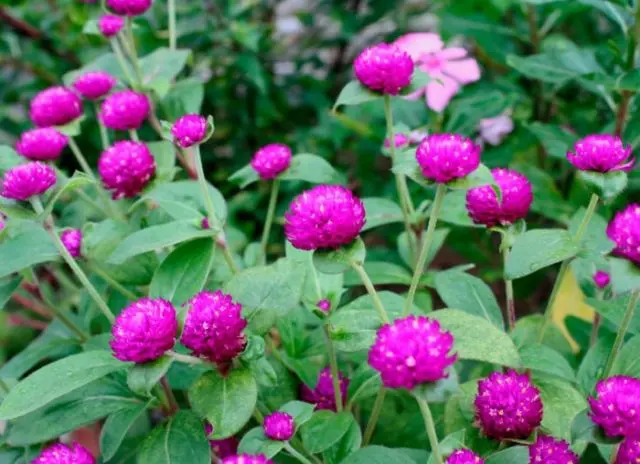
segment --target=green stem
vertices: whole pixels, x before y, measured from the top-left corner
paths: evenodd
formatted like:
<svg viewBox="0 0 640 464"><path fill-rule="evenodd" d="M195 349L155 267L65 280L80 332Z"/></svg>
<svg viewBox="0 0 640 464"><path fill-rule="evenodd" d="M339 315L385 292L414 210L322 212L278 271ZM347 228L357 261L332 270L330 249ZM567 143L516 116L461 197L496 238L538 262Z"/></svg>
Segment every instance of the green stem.
<svg viewBox="0 0 640 464"><path fill-rule="evenodd" d="M166 398L169 416L175 414L179 409L179 407L174 394L167 380L166 376L163 376L160 380L160 384Z"/></svg>
<svg viewBox="0 0 640 464"><path fill-rule="evenodd" d="M615 341L607 361L607 363L603 373L602 378L606 378L610 375L618 354L623 343L624 339L635 313L636 307L640 299L640 289L635 289L631 295L622 321L619 329L617 333Z"/></svg>
<svg viewBox="0 0 640 464"><path fill-rule="evenodd" d="M272 184L266 219L261 240L261 255L260 262L264 264L267 262L267 249L270 231L274 218L280 184L280 180L275 179Z"/></svg>
<svg viewBox="0 0 640 464"><path fill-rule="evenodd" d="M139 86L142 86L143 80L143 75L140 66L140 64L136 48L135 40L133 32L133 19L130 17L126 17L126 31L127 41L129 45L128 49L130 57Z"/></svg>
<svg viewBox="0 0 640 464"><path fill-rule="evenodd" d="M185 364L194 365L203 364L206 362L201 359L193 356L188 355L180 354L174 351L168 351L167 354L177 361Z"/></svg>
<svg viewBox="0 0 640 464"><path fill-rule="evenodd" d="M505 277L504 281L505 285L507 312L508 327L510 332L515 329L516 322L515 299L514 301L513 281ZM506 269L506 264L508 260L510 252L508 247L503 250L503 261L504 265L503 269Z"/></svg>
<svg viewBox="0 0 640 464"><path fill-rule="evenodd" d="M169 27L169 46L171 50L176 50L177 46L176 14L175 0L168 0L168 5Z"/></svg>
<svg viewBox="0 0 640 464"><path fill-rule="evenodd" d="M377 394L371 414L365 430L363 441L363 446L367 446L370 442L376 427L382 408L386 394L386 388L381 387Z"/></svg>
<svg viewBox="0 0 640 464"><path fill-rule="evenodd" d="M205 206L209 222L209 227L213 228L217 226L217 223L213 201L210 195L208 186L204 171L199 145L193 146L194 158L196 166L198 178L198 181Z"/></svg>
<svg viewBox="0 0 640 464"><path fill-rule="evenodd" d="M117 38L113 37L110 41L113 50L117 60L126 78L130 85L134 85L136 82L132 75L119 42Z"/></svg>
<svg viewBox="0 0 640 464"><path fill-rule="evenodd" d="M438 184L434 201L431 210L427 229L416 266L407 298L405 304L404 315L407 315L411 310L419 282L424 271L424 267L426 263L435 233L436 225L446 191L446 184Z"/></svg>
<svg viewBox="0 0 640 464"><path fill-rule="evenodd" d="M130 129L129 131L130 139L136 142L140 142L140 139L138 135L137 130L133 129Z"/></svg>
<svg viewBox="0 0 640 464"><path fill-rule="evenodd" d="M351 266L358 274L360 278L372 299L374 306L378 312L380 318L384 323L389 324L390 320L382 302L379 297L378 293L376 291L374 286L364 268L361 263L351 262Z"/></svg>
<svg viewBox="0 0 640 464"><path fill-rule="evenodd" d="M332 377L332 381L335 398L337 413L342 412L344 405L340 385L339 372L336 353L327 326L323 324L323 329L327 347L328 355Z"/></svg>
<svg viewBox="0 0 640 464"><path fill-rule="evenodd" d="M230 250L225 240L220 246L223 254L223 257L233 274L239 274L240 270L232 255Z"/></svg>
<svg viewBox="0 0 640 464"><path fill-rule="evenodd" d="M300 453L292 447L290 443L286 442L285 441L284 447L286 451L299 461L304 464L313 464L307 459Z"/></svg>
<svg viewBox="0 0 640 464"><path fill-rule="evenodd" d="M105 150L110 147L110 143L109 136L107 128L103 125L99 118L96 118L98 123L103 150ZM96 102L95 107L96 116L99 115L100 111L99 105Z"/></svg>
<svg viewBox="0 0 640 464"><path fill-rule="evenodd" d="M91 270L106 282L110 286L119 293L126 298L131 301L137 301L140 297L131 291L126 288L112 277L98 265L93 261L90 265Z"/></svg>
<svg viewBox="0 0 640 464"><path fill-rule="evenodd" d="M423 398L416 396L417 401L423 417L426 430L432 450L432 456L435 464L443 464L443 459L439 449L439 444L434 421L428 403Z"/></svg>

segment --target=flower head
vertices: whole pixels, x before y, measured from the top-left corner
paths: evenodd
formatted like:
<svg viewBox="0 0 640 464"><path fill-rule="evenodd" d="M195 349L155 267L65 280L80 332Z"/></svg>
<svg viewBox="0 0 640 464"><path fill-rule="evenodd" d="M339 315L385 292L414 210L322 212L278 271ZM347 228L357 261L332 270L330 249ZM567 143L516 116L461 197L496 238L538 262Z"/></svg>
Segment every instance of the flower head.
<svg viewBox="0 0 640 464"><path fill-rule="evenodd" d="M21 155L31 160L40 161L45 161L57 159L67 145L69 138L51 126L46 128L38 128L27 131L22 134L16 145L16 151Z"/></svg>
<svg viewBox="0 0 640 464"><path fill-rule="evenodd" d="M317 302L316 307L324 313L328 313L330 311L331 307L331 302L327 299L322 299Z"/></svg>
<svg viewBox="0 0 640 464"><path fill-rule="evenodd" d="M146 145L140 142L120 141L113 145L101 154L98 163L98 169L102 182L106 189L111 190L114 199L134 197L141 192L155 174L156 164L154 159Z"/></svg>
<svg viewBox="0 0 640 464"><path fill-rule="evenodd" d="M27 200L33 196L41 194L45 192L56 183L56 175L55 171L51 166L38 162L31 162L15 167L7 171L2 181L0 195L8 199L21 200Z"/></svg>
<svg viewBox="0 0 640 464"><path fill-rule="evenodd" d="M368 357L369 364L381 374L383 384L388 388L404 388L410 390L419 385L424 383L437 381L447 377L447 370L456 360L456 355L449 355L454 343L453 337L449 332L441 331L439 321L421 316L410 316L385 325L378 330L376 340L370 350Z"/></svg>
<svg viewBox="0 0 640 464"><path fill-rule="evenodd" d="M495 117L480 120L479 125L480 138L487 143L494 146L499 145L504 138L514 130L514 124L510 114L503 114Z"/></svg>
<svg viewBox="0 0 640 464"><path fill-rule="evenodd" d="M99 117L103 124L109 129L125 131L130 130L134 130L140 128L150 112L150 104L147 96L132 90L122 90L114 93L108 96L102 104Z"/></svg>
<svg viewBox="0 0 640 464"><path fill-rule="evenodd" d="M410 56L404 51L392 44L381 43L368 48L361 52L354 62L354 71L357 78L363 85L373 91L391 95L397 95L400 91L411 83L411 79L414 69L414 64Z"/></svg>
<svg viewBox="0 0 640 464"><path fill-rule="evenodd" d="M402 133L396 133L398 134L394 134L395 148L399 148L409 144L411 142L410 137ZM389 138L387 137L384 141L384 146L385 148L389 148L391 147L391 143Z"/></svg>
<svg viewBox="0 0 640 464"><path fill-rule="evenodd" d="M276 412L265 417L263 427L265 435L271 440L286 441L292 438L295 432L295 423L292 416L284 412Z"/></svg>
<svg viewBox="0 0 640 464"><path fill-rule="evenodd" d="M632 203L626 207L623 211L617 213L607 228L607 236L614 242L616 246L613 253L628 259L640 266L640 203Z"/></svg>
<svg viewBox="0 0 640 464"><path fill-rule="evenodd" d="M234 436L228 438L220 440L209 440L210 447L219 458L223 459L230 456L236 455L238 450L239 443L238 439ZM207 437L213 433L213 427L210 423L205 423L205 433Z"/></svg>
<svg viewBox="0 0 640 464"><path fill-rule="evenodd" d="M525 439L542 423L543 406L538 389L532 384L528 375L520 374L510 369L507 373L494 372L488 377L480 381L478 385L478 392L475 399L476 418L482 430L486 436L499 440L510 438L515 439Z"/></svg>
<svg viewBox="0 0 640 464"><path fill-rule="evenodd" d="M258 174L260 178L264 180L269 179L273 179L290 167L292 155L292 151L287 145L281 144L269 144L258 150L254 155L251 161L251 166Z"/></svg>
<svg viewBox="0 0 640 464"><path fill-rule="evenodd" d="M112 328L112 338L110 342L114 357L122 361L130 361L140 364L158 359L174 346L178 327L178 323L175 309L171 303L162 299L143 298L127 306L118 316Z"/></svg>
<svg viewBox="0 0 640 464"><path fill-rule="evenodd" d="M607 287L610 283L610 274L606 272L598 270L593 276L593 280L596 285L599 289L603 289Z"/></svg>
<svg viewBox="0 0 640 464"><path fill-rule="evenodd" d="M43 450L35 460L31 461L31 464L95 464L96 461L92 454L85 448L79 444L75 443L68 445L61 443L57 443Z"/></svg>
<svg viewBox="0 0 640 464"><path fill-rule="evenodd" d="M567 160L579 170L605 173L611 171L630 170L633 166L635 159L629 159L632 149L630 146L625 146L619 137L605 134L598 134L594 135L590 135L576 142L574 146L574 150L567 153Z"/></svg>
<svg viewBox="0 0 640 464"><path fill-rule="evenodd" d="M317 410L326 410L337 411L337 406L333 384L333 377L331 373L331 369L327 367L320 372L315 388L313 390L303 384L301 385L300 394L302 401L315 404ZM339 381L341 396L346 405L349 380L339 371Z"/></svg>
<svg viewBox="0 0 640 464"><path fill-rule="evenodd" d="M135 16L140 15L144 13L150 8L152 4L152 0L107 0L106 4L109 9L120 15L131 16Z"/></svg>
<svg viewBox="0 0 640 464"><path fill-rule="evenodd" d="M192 351L194 355L206 358L220 365L228 363L244 351L247 341L244 331L248 323L242 316L242 306L233 301L232 297L218 290L214 292L204 291L193 297L187 304L189 308L187 314L181 340L182 344Z"/></svg>
<svg viewBox="0 0 640 464"><path fill-rule="evenodd" d="M293 200L285 217L285 234L290 243L296 248L304 250L327 249L334 249L352 242L359 234L365 223L366 213L362 201L345 187L334 185L319 185L304 192Z"/></svg>
<svg viewBox="0 0 640 464"><path fill-rule="evenodd" d="M77 77L73 84L74 89L84 97L84 98L92 100L98 99L109 93L117 83L116 78L106 72L100 71L93 72L88 72Z"/></svg>
<svg viewBox="0 0 640 464"><path fill-rule="evenodd" d="M61 233L60 238L65 247L69 253L72 257L76 258L81 256L82 236L81 230L77 229L67 229Z"/></svg>
<svg viewBox="0 0 640 464"><path fill-rule="evenodd" d="M108 14L101 17L98 22L98 27L100 31L106 38L110 38L115 36L121 31L124 26L124 17Z"/></svg>
<svg viewBox="0 0 640 464"><path fill-rule="evenodd" d="M273 461L269 459L263 455L256 455L242 454L228 457L223 459L221 464L273 464Z"/></svg>
<svg viewBox="0 0 640 464"><path fill-rule="evenodd" d="M616 457L615 464L638 464L640 461L640 441L636 440L626 439L620 445Z"/></svg>
<svg viewBox="0 0 640 464"><path fill-rule="evenodd" d="M537 439L535 443L529 446L529 462L533 464L579 464L579 456L573 452L567 442L563 440L557 440L549 436L540 435Z"/></svg>
<svg viewBox="0 0 640 464"><path fill-rule="evenodd" d="M639 440L640 436L640 379L626 376L614 376L598 382L595 389L595 395L589 398L590 414L591 419L602 428L605 434L610 437L624 437Z"/></svg>
<svg viewBox="0 0 640 464"><path fill-rule="evenodd" d="M187 148L200 143L207 135L207 119L197 114L190 114L181 117L172 125L172 132L175 141L180 147Z"/></svg>
<svg viewBox="0 0 640 464"><path fill-rule="evenodd" d="M489 185L473 188L467 191L466 200L466 205L470 216L476 224L480 224L490 227L512 224L517 220L526 217L533 200L531 184L525 176L515 171L501 168L492 170L493 178L500 189L502 198L498 199L493 187Z"/></svg>
<svg viewBox="0 0 640 464"><path fill-rule="evenodd" d="M457 449L445 459L445 464L484 464L485 462L483 459L471 451L466 449Z"/></svg>
<svg viewBox="0 0 640 464"><path fill-rule="evenodd" d="M463 48L458 47L444 48L444 43L438 34L432 33L409 33L397 39L394 44L409 54L418 68L429 75L432 79L425 88L411 95L411 98L419 98L424 93L428 107L437 112L441 112L445 109L452 97L458 93L462 86L480 80L481 71L475 59L467 57L467 51Z"/></svg>
<svg viewBox="0 0 640 464"><path fill-rule="evenodd" d="M481 149L471 139L455 134L434 134L427 137L421 142L416 152L416 158L424 177L438 183L446 183L453 180L465 177L479 167Z"/></svg>
<svg viewBox="0 0 640 464"><path fill-rule="evenodd" d="M62 126L70 123L82 115L82 104L80 99L73 91L61 86L51 87L37 94L31 102L30 109L30 118L37 127Z"/></svg>

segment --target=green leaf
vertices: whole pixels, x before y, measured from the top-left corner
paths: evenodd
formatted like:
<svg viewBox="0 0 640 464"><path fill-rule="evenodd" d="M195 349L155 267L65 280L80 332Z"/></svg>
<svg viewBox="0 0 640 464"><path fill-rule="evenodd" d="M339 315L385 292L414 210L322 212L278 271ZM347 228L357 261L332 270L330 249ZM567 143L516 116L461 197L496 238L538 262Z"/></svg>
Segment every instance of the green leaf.
<svg viewBox="0 0 640 464"><path fill-rule="evenodd" d="M337 414L331 411L323 410L314 413L312 418L301 428L300 433L305 447L310 453L315 454L323 452L336 443L346 434L350 427L353 420L353 416L345 412Z"/></svg>
<svg viewBox="0 0 640 464"><path fill-rule="evenodd" d="M614 439L606 437L603 432L601 427L594 423L589 416L589 409L585 409L575 416L571 425L571 443L574 443L578 441L584 441L588 443L607 444L617 444L621 439Z"/></svg>
<svg viewBox="0 0 640 464"><path fill-rule="evenodd" d="M229 181L238 185L242 189L255 182L259 182L260 178L257 172L253 168L249 163L242 168L237 171L229 177Z"/></svg>
<svg viewBox="0 0 640 464"><path fill-rule="evenodd" d="M229 437L238 432L250 419L257 401L257 385L249 369L243 368L233 370L223 377L218 371L207 373L200 377L189 389L189 399L196 414L201 418L205 418L212 424L214 431L209 439L221 439Z"/></svg>
<svg viewBox="0 0 640 464"><path fill-rule="evenodd" d="M525 126L538 140L543 146L548 154L552 157L566 161L567 152L572 148L578 137L568 132L560 126L551 124L544 124L536 121Z"/></svg>
<svg viewBox="0 0 640 464"><path fill-rule="evenodd" d="M312 183L325 184L336 183L340 181L341 177L329 162L323 158L312 154L298 154L292 157L291 164L287 170L279 177L283 180L295 180L304 181Z"/></svg>
<svg viewBox="0 0 640 464"><path fill-rule="evenodd" d="M438 445L438 449L443 457L450 454L457 449L464 447L465 431L461 430L453 433L445 437ZM433 452L429 457L427 464L436 464L435 455L434 457Z"/></svg>
<svg viewBox="0 0 640 464"><path fill-rule="evenodd" d="M365 87L357 80L353 80L348 83L341 91L334 105L333 110L334 112L340 105L348 106L357 105L379 99L383 96L374 92Z"/></svg>
<svg viewBox="0 0 640 464"><path fill-rule="evenodd" d="M144 57L140 60L140 66L144 75L144 79L147 84L159 79L170 81L174 79L183 69L192 51L185 49L172 50L165 47L155 49L151 54Z"/></svg>
<svg viewBox="0 0 640 464"><path fill-rule="evenodd" d="M248 80L251 83L256 87L261 94L267 94L269 85L269 77L262 63L254 53L245 53L237 55L235 63Z"/></svg>
<svg viewBox="0 0 640 464"><path fill-rule="evenodd" d="M455 309L446 309L432 312L429 316L439 321L444 329L451 332L455 340L453 351L462 359L468 359L482 361L517 368L522 365L518 352L511 338L504 332L485 319Z"/></svg>
<svg viewBox="0 0 640 464"><path fill-rule="evenodd" d="M451 133L457 133L470 136L475 134L479 124L482 119L495 117L503 113L509 106L513 105L512 98L508 97L505 93L496 89L487 89L485 88L480 91L472 92L467 96L462 96L454 100L452 106L451 115L446 123L445 130Z"/></svg>
<svg viewBox="0 0 640 464"><path fill-rule="evenodd" d="M610 266L612 281L612 286L615 293L619 294L631 291L636 288L640 287L640 266L636 266L629 259L615 258L612 257L608 259Z"/></svg>
<svg viewBox="0 0 640 464"><path fill-rule="evenodd" d="M539 270L574 257L580 250L580 246L573 239L569 231L558 229L534 229L518 236L515 241L505 267L506 277L513 280L526 276Z"/></svg>
<svg viewBox="0 0 640 464"><path fill-rule="evenodd" d="M211 460L210 447L206 437L202 423L192 412L181 410L167 420L164 424L157 426L145 440L141 443L138 454L137 464L210 464Z"/></svg>
<svg viewBox="0 0 640 464"><path fill-rule="evenodd" d="M507 64L523 75L530 78L554 84L560 85L570 80L586 74L603 71L596 60L593 51L579 49L559 52L553 52L525 57L510 55L507 58Z"/></svg>
<svg viewBox="0 0 640 464"><path fill-rule="evenodd" d="M153 298L163 298L170 301L177 306L181 305L194 295L203 289L212 266L214 253L216 249L215 242L210 238L201 238L180 245L165 258L154 275L149 291L149 296Z"/></svg>
<svg viewBox="0 0 640 464"><path fill-rule="evenodd" d="M589 306L593 307L597 312L605 318L619 327L621 324L631 296L630 294L625 294L606 300L599 300L595 298L589 298L585 301ZM629 330L637 334L640 334L640 302L636 306L633 317L629 326Z"/></svg>
<svg viewBox="0 0 640 464"><path fill-rule="evenodd" d="M615 245L607 236L606 231L608 224L606 220L597 214L594 214L588 224L585 230L580 244L582 249L579 256L595 261L599 260L605 255L612 251ZM571 219L569 226L569 231L574 237L578 230L586 212L586 208L580 208Z"/></svg>
<svg viewBox="0 0 640 464"><path fill-rule="evenodd" d="M48 218L52 213L55 206L60 198L64 195L86 185L93 183L92 179L85 174L81 172L76 171L73 176L66 181L57 191L53 197L49 201L44 209L44 212L39 216L42 218Z"/></svg>
<svg viewBox="0 0 640 464"><path fill-rule="evenodd" d="M293 417L296 425L296 429L300 427L311 419L315 408L316 407L312 404L300 401L290 401L279 408L279 410L288 414Z"/></svg>
<svg viewBox="0 0 640 464"><path fill-rule="evenodd" d="M204 84L197 78L193 77L177 81L172 87L164 98L162 104L163 109L165 109L168 119L173 121L185 114L200 114L204 96Z"/></svg>
<svg viewBox="0 0 640 464"><path fill-rule="evenodd" d="M364 264L364 268L369 277L374 285L387 285L391 284L404 285L410 285L412 279L412 275L406 267L396 264L383 261L369 261ZM348 270L345 274L344 286L349 287L362 285L362 281L359 275L353 270Z"/></svg>
<svg viewBox="0 0 640 464"><path fill-rule="evenodd" d="M114 457L121 445L127 433L133 425L149 407L149 404L137 404L118 411L110 415L104 423L100 436L100 447L102 458L107 461Z"/></svg>
<svg viewBox="0 0 640 464"><path fill-rule="evenodd" d="M603 372L614 341L613 337L609 336L600 336L596 344L589 349L583 359L579 367L577 375L578 385L581 391L587 396L592 393L597 381L599 380Z"/></svg>
<svg viewBox="0 0 640 464"><path fill-rule="evenodd" d="M399 205L395 202L386 198L369 197L362 200L363 201L366 213L366 223L362 230L363 232L380 226L403 221L403 214Z"/></svg>
<svg viewBox="0 0 640 464"><path fill-rule="evenodd" d="M353 263L363 264L366 256L366 249L363 241L358 237L351 243L334 250L328 251L320 250L316 250L313 255L313 264L319 271L328 274L339 274L350 268Z"/></svg>
<svg viewBox="0 0 640 464"><path fill-rule="evenodd" d="M447 184L448 187L455 190L459 189L466 190L476 187L488 185L496 185L490 169L483 164L480 164L476 170L463 178L452 181Z"/></svg>
<svg viewBox="0 0 640 464"><path fill-rule="evenodd" d="M485 464L506 464L527 463L529 458L528 447L522 446L516 446L503 450L491 455L486 459Z"/></svg>
<svg viewBox="0 0 640 464"><path fill-rule="evenodd" d="M341 464L416 464L414 460L401 451L390 448L375 445L363 448L357 451L345 459Z"/></svg>
<svg viewBox="0 0 640 464"><path fill-rule="evenodd" d="M56 260L59 255L58 251L49 235L40 225L33 223L33 226L22 231L16 236L3 240L0 246L0 278L33 266L42 263Z"/></svg>
<svg viewBox="0 0 640 464"><path fill-rule="evenodd" d="M627 186L628 180L628 176L626 172L622 171L613 171L606 173L602 173L586 171L578 171L578 177L598 192L604 200L610 201L623 192Z"/></svg>
<svg viewBox="0 0 640 464"><path fill-rule="evenodd" d="M145 200L151 200L156 203L172 217L177 220L201 220L205 214L206 210L202 196L200 187L197 181L188 180L174 182L161 184L146 194L138 204ZM220 223L224 223L227 215L227 208L225 200L221 193L211 185L207 184L210 196L213 202L215 215Z"/></svg>
<svg viewBox="0 0 640 464"><path fill-rule="evenodd" d="M99 56L93 61L78 69L65 74L62 79L66 86L70 86L77 77L88 72L99 71L103 71L108 73L115 77L122 82L127 82L125 74L124 74L115 54L113 53L106 53Z"/></svg>
<svg viewBox="0 0 640 464"><path fill-rule="evenodd" d="M570 382L576 382L576 376L573 369L567 360L559 353L555 350L545 345L539 344L530 344L520 347L519 351L523 366L528 369L539 372L556 376Z"/></svg>
<svg viewBox="0 0 640 464"><path fill-rule="evenodd" d="M0 406L0 419L13 419L24 415L44 406L58 398L110 373L125 369L129 365L116 360L110 352L100 351L92 351L88 352L72 355L43 367L27 377L12 389Z"/></svg>
<svg viewBox="0 0 640 464"><path fill-rule="evenodd" d="M421 169L416 160L416 149L407 149L396 153L396 158L393 163L392 170L393 173L403 175L409 178L425 188L433 185L433 182L423 176Z"/></svg>
<svg viewBox="0 0 640 464"><path fill-rule="evenodd" d="M13 277L7 277L0 280L0 310L2 310L13 294L20 286L23 280L22 276L15 276Z"/></svg>
<svg viewBox="0 0 640 464"><path fill-rule="evenodd" d="M640 336L635 336L626 342L625 342L614 363L612 370L612 375L623 375L640 378L640 358L638 355L640 348Z"/></svg>
<svg viewBox="0 0 640 464"><path fill-rule="evenodd" d="M156 178L162 181L171 181L175 173L176 150L173 144L168 141L159 141L157 142L151 142L147 143L147 146L151 152L156 162Z"/></svg>
<svg viewBox="0 0 640 464"><path fill-rule="evenodd" d="M633 16L625 9L607 0L578 0L579 3L593 7L598 9L619 25L625 35L628 33L629 26L633 23Z"/></svg>
<svg viewBox="0 0 640 464"><path fill-rule="evenodd" d="M571 431L571 425L575 417L587 406L587 402L581 393L568 383L564 381L555 379L537 379L535 383L540 388L540 393L544 408L542 427L549 431L552 436L568 440L570 439Z"/></svg>
<svg viewBox="0 0 640 464"><path fill-rule="evenodd" d="M349 405L352 405L364 399L374 397L382 386L382 382L379 373L371 368L367 363L362 363L351 377L347 396Z"/></svg>
<svg viewBox="0 0 640 464"><path fill-rule="evenodd" d="M285 446L285 442L281 441L274 441L267 438L264 433L262 426L251 429L245 434L239 444L237 453L253 455L263 455L270 459L277 455Z"/></svg>
<svg viewBox="0 0 640 464"><path fill-rule="evenodd" d="M131 367L128 373L127 384L132 391L143 396L149 396L153 388L167 372L171 366L173 359L169 356L165 355L151 362L143 364L137 364Z"/></svg>
<svg viewBox="0 0 640 464"><path fill-rule="evenodd" d="M357 422L352 418L351 424L346 432L339 441L323 452L323 456L327 463L328 464L341 464L345 458L352 454L360 448L362 444L362 433Z"/></svg>

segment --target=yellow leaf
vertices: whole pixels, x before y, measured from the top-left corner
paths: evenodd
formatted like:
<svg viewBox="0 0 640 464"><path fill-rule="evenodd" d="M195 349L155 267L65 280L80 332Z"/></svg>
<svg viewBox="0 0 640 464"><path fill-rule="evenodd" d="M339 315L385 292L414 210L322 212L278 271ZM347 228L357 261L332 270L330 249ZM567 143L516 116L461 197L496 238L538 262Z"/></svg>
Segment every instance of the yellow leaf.
<svg viewBox="0 0 640 464"><path fill-rule="evenodd" d="M577 353L578 349L578 345L569 333L564 322L567 316L574 316L589 322L593 321L595 312L593 308L584 302L584 296L573 273L569 270L565 275L555 302L552 309L553 321L557 324L572 347Z"/></svg>

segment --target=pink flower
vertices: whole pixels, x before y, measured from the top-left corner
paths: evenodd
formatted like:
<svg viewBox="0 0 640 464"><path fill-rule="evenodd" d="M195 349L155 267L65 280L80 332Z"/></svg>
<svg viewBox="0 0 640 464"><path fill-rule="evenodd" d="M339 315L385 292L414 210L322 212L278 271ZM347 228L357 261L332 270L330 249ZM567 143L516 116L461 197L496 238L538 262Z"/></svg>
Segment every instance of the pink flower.
<svg viewBox="0 0 640 464"><path fill-rule="evenodd" d="M106 98L101 107L99 118L106 127L115 130L125 131L140 128L150 112L150 102L146 95L130 90L123 90L112 94Z"/></svg>
<svg viewBox="0 0 640 464"><path fill-rule="evenodd" d="M485 464L485 461L480 457L471 451L466 449L460 449L455 451L446 458L445 464Z"/></svg>
<svg viewBox="0 0 640 464"><path fill-rule="evenodd" d="M295 424L292 416L284 412L275 412L265 417L263 427L266 437L272 440L283 441L287 441L292 438L295 432Z"/></svg>
<svg viewBox="0 0 640 464"><path fill-rule="evenodd" d="M529 446L529 462L535 464L579 464L579 456L573 452L567 442L563 440L557 440L549 436L539 435L535 443Z"/></svg>
<svg viewBox="0 0 640 464"><path fill-rule="evenodd" d="M38 93L31 102L30 109L30 117L34 124L38 127L63 126L70 123L82 115L82 103L79 97L73 91L61 86L51 87Z"/></svg>
<svg viewBox="0 0 640 464"><path fill-rule="evenodd" d="M200 143L207 135L207 119L197 114L190 114L181 117L172 125L172 135L174 136L174 140L181 148L187 148Z"/></svg>
<svg viewBox="0 0 640 464"><path fill-rule="evenodd" d="M606 232L608 236L616 245L613 254L629 259L640 267L640 203L633 203L628 205L625 209L617 213L609 224Z"/></svg>
<svg viewBox="0 0 640 464"><path fill-rule="evenodd" d="M481 139L493 146L499 145L504 138L513 131L514 127L513 121L509 114L503 114L493 118L482 119L479 123L479 130Z"/></svg>
<svg viewBox="0 0 640 464"><path fill-rule="evenodd" d="M321 311L324 313L328 313L330 311L331 307L331 302L327 299L322 299L317 302L316 307Z"/></svg>
<svg viewBox="0 0 640 464"><path fill-rule="evenodd" d="M399 148L403 146L408 145L410 142L410 137L402 133L398 133L394 135L395 147L395 148ZM390 148L391 146L390 140L387 136L384 141L384 147L386 148Z"/></svg>
<svg viewBox="0 0 640 464"><path fill-rule="evenodd" d="M273 461L269 459L263 455L258 455L240 454L242 455L231 456L223 459L221 464L273 464Z"/></svg>
<svg viewBox="0 0 640 464"><path fill-rule="evenodd" d="M590 135L579 140L575 143L574 150L567 153L567 160L579 170L604 173L612 171L628 171L632 169L635 162L635 158L630 158L632 150L631 146L625 146L619 137L605 134Z"/></svg>
<svg viewBox="0 0 640 464"><path fill-rule="evenodd" d="M65 247L69 253L72 257L77 258L81 256L82 236L81 230L77 229L69 229L61 232L60 238Z"/></svg>
<svg viewBox="0 0 640 464"><path fill-rule="evenodd" d="M57 443L43 450L35 460L31 461L31 464L95 464L96 461L92 454L85 448L79 444L75 443L68 445L61 443Z"/></svg>
<svg viewBox="0 0 640 464"><path fill-rule="evenodd" d="M380 43L371 47L367 48L358 56L354 62L354 71L357 78L363 85L373 91L391 95L397 95L400 91L411 83L411 79L414 69L414 64L409 55L393 44Z"/></svg>
<svg viewBox="0 0 640 464"><path fill-rule="evenodd" d="M640 441L636 440L626 439L620 444L616 458L615 464L636 464L640 463Z"/></svg>
<svg viewBox="0 0 640 464"><path fill-rule="evenodd" d="M237 454L239 442L236 437L233 436L228 438L220 440L209 440L210 447L217 456L221 459L232 456ZM213 432L213 427L208 421L205 425L205 433L208 438Z"/></svg>
<svg viewBox="0 0 640 464"><path fill-rule="evenodd" d="M426 98L427 105L436 112L442 112L448 104L452 97L456 95L462 86L479 80L481 74L479 66L475 59L467 57L467 51L461 47L444 48L444 44L438 34L432 33L412 33L402 36L393 43L408 53L420 69L432 78L425 88L413 94L411 98L417 98L424 93Z"/></svg>
<svg viewBox="0 0 640 464"><path fill-rule="evenodd" d="M68 137L52 127L45 128L38 128L27 131L22 134L16 145L16 151L21 155L31 160L40 161L45 161L57 159L68 144Z"/></svg>
<svg viewBox="0 0 640 464"><path fill-rule="evenodd" d="M101 17L98 22L98 27L100 31L106 38L110 38L115 36L121 31L124 26L124 18L114 15L108 14Z"/></svg>
<svg viewBox="0 0 640 464"><path fill-rule="evenodd" d="M593 280L596 285L599 289L603 289L607 287L609 285L610 281L610 274L606 272L602 271L597 271L593 276Z"/></svg>
<svg viewBox="0 0 640 464"><path fill-rule="evenodd" d="M140 15L144 13L150 8L152 4L152 0L106 0L107 7L116 13L122 15L131 16L135 16Z"/></svg>
<svg viewBox="0 0 640 464"><path fill-rule="evenodd" d="M425 178L440 183L446 183L456 179L463 178L477 169L480 163L480 157L481 149L470 139L457 134L433 134L425 138L420 144L416 152L416 159Z"/></svg>
<svg viewBox="0 0 640 464"><path fill-rule="evenodd" d="M624 437L636 440L640 439L640 379L620 375L601 380L596 384L595 395L589 398L590 414L591 419L602 428L607 437Z"/></svg>
<svg viewBox="0 0 640 464"><path fill-rule="evenodd" d="M276 177L290 167L292 155L292 151L287 145L281 144L269 144L258 150L254 155L251 161L251 166L258 174L260 178L264 180L277 178Z"/></svg>
<svg viewBox="0 0 640 464"><path fill-rule="evenodd" d="M56 175L55 171L51 166L38 162L31 162L13 168L7 171L3 179L0 191L0 195L6 198L16 200L27 200L34 196L42 194L52 187L56 182Z"/></svg>
<svg viewBox="0 0 640 464"><path fill-rule="evenodd" d="M88 72L75 79L73 86L77 92L87 99L94 100L102 97L109 93L117 83L116 78L106 72L100 71L96 71L94 72Z"/></svg>
<svg viewBox="0 0 640 464"><path fill-rule="evenodd" d="M139 142L119 141L102 153L98 161L98 171L105 188L112 191L112 195L114 199L134 197L143 190L155 174L156 166L155 160L146 145Z"/></svg>
<svg viewBox="0 0 640 464"><path fill-rule="evenodd" d="M327 367L320 372L315 388L312 390L303 383L300 388L300 397L302 401L309 403L315 404L317 410L328 410L337 411L335 393L333 387L333 378L330 367ZM340 371L338 374L341 395L344 404L347 404L347 396L349 383L349 379L345 378Z"/></svg>

